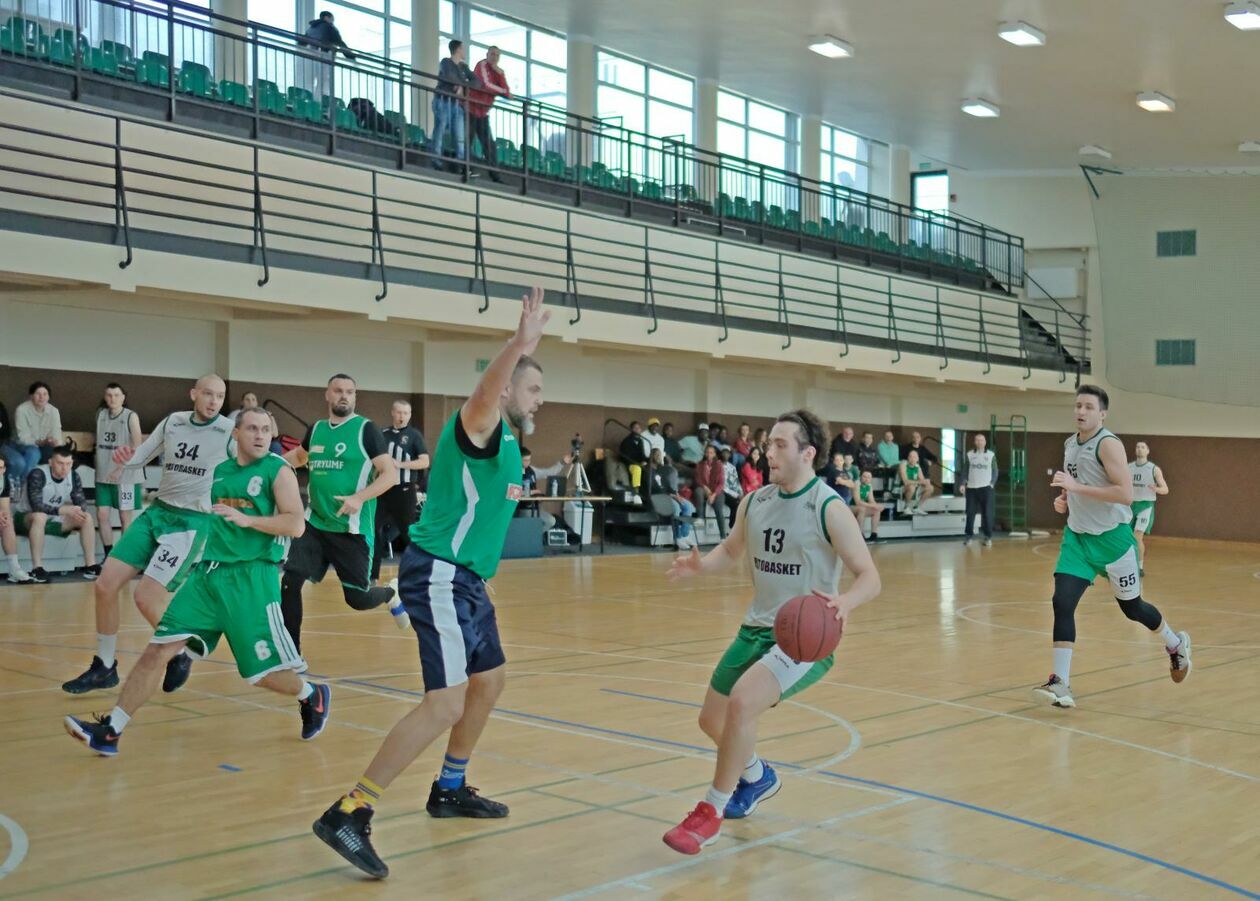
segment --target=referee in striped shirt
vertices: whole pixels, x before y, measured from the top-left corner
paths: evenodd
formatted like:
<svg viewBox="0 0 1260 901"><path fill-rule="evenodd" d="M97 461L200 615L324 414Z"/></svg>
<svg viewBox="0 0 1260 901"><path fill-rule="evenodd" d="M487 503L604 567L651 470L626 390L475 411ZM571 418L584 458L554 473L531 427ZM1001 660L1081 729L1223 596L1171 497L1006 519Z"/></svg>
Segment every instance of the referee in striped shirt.
<svg viewBox="0 0 1260 901"><path fill-rule="evenodd" d="M408 401L399 399L393 403L391 411L392 427L381 430L389 452L399 472L399 483L380 496L377 506L375 543L372 567L372 577L374 581L379 579L382 555L387 542L391 544L394 554L399 554L406 547L409 526L418 520L417 494L426 484L430 458L422 432L410 426L412 407ZM397 532L390 542L389 533L391 525Z"/></svg>

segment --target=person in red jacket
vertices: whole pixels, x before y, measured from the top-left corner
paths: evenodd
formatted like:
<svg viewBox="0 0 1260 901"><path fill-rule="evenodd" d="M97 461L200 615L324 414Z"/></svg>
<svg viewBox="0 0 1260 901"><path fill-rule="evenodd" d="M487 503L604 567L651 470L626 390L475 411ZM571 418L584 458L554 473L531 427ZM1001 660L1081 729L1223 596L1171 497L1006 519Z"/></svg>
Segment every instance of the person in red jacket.
<svg viewBox="0 0 1260 901"><path fill-rule="evenodd" d="M486 57L475 66L474 74L480 83L479 87L469 89L467 101L471 133L470 140L479 139L486 163L491 167L497 166L497 155L489 120L490 111L498 96L511 97L510 90L505 74L499 67L500 49L492 45L487 51ZM488 173L493 181L500 182L502 177L492 167Z"/></svg>
<svg viewBox="0 0 1260 901"><path fill-rule="evenodd" d="M724 539L727 534L729 527L724 488L725 482L724 463L718 456L716 448L711 444L705 447L703 459L697 464L695 472L695 488L694 501L699 519L703 523L707 503L712 505L718 524L720 536Z"/></svg>
<svg viewBox="0 0 1260 901"><path fill-rule="evenodd" d="M744 494L750 494L764 486L764 482L761 467L762 450L755 445L751 447L750 452L745 462L740 468L740 479Z"/></svg>

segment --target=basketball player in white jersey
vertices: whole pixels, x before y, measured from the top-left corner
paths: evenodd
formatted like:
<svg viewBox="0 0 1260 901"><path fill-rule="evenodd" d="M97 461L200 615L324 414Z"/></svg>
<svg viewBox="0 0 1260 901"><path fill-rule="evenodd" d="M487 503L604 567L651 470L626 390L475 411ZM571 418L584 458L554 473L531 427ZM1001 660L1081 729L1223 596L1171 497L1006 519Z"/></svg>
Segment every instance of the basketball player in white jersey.
<svg viewBox="0 0 1260 901"><path fill-rule="evenodd" d="M1135 445L1135 460L1129 464L1133 487L1132 524L1137 545L1140 576L1144 574L1144 565L1146 558L1144 538L1154 525L1156 498L1170 492L1160 467L1149 460L1150 449L1146 442L1139 441Z"/></svg>
<svg viewBox="0 0 1260 901"><path fill-rule="evenodd" d="M210 497L214 468L235 453L232 422L220 414L227 387L216 374L202 377L189 392L195 409L168 415L139 447L121 446L112 454L117 465L110 478L123 485L139 483L138 470L161 453L163 467L156 500L135 520L112 551L95 586L97 652L88 670L61 687L74 694L116 686L119 682L115 653L120 617L118 596L123 586L141 572L143 576L134 593L136 605L145 619L156 628L173 592L177 590L200 555L213 519ZM192 658L181 652L169 662L162 690L172 692L186 682Z"/></svg>
<svg viewBox="0 0 1260 901"><path fill-rule="evenodd" d="M113 461L113 453L122 446L138 447L143 439L138 414L125 406L126 396L121 384L111 382L105 389L102 403L97 416L95 443L95 469L97 518L105 556L109 556L113 545L112 510L119 510L120 530L125 532L141 506L141 484L121 484L112 480L117 465Z"/></svg>
<svg viewBox="0 0 1260 901"><path fill-rule="evenodd" d="M746 556L752 567L754 596L743 626L715 669L699 717L700 728L719 746L714 780L705 797L683 821L664 835L665 844L682 853L695 854L718 838L723 818L744 818L781 787L776 772L754 753L759 717L772 707L818 681L833 666L834 654L818 662L794 662L776 645L773 627L777 611L791 598L812 593L825 598L843 627L853 609L874 598L880 592L880 579L856 520L841 498L814 473L829 445L826 426L808 409L782 414L771 431L767 453L771 483L743 498L733 529L719 545L702 558L698 550L676 560L669 575L677 580L720 571L739 564ZM838 593L842 564L856 577L846 592Z"/></svg>
<svg viewBox="0 0 1260 901"><path fill-rule="evenodd" d="M1083 595L1098 575L1107 577L1124 616L1155 632L1163 641L1168 654L1172 681L1181 683L1191 671L1191 644L1188 632L1174 632L1156 608L1141 598L1141 580L1133 532L1129 525L1133 493L1124 447L1119 438L1103 426L1110 399L1100 386L1081 385L1075 403L1077 432L1066 440L1064 469L1053 476L1052 486L1061 490L1054 502L1055 512L1069 516L1054 573L1053 671L1046 683L1033 690L1035 697L1058 707L1071 708L1076 705L1069 686L1071 661L1076 634L1074 612Z"/></svg>

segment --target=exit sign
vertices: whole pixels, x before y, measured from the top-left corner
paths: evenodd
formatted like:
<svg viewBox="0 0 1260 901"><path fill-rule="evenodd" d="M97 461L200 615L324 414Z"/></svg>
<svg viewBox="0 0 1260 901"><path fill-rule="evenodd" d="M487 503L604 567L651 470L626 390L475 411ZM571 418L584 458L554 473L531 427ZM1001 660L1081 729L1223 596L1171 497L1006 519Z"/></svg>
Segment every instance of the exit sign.
<svg viewBox="0 0 1260 901"><path fill-rule="evenodd" d="M957 404L957 412L961 414L968 412L968 404Z"/></svg>
<svg viewBox="0 0 1260 901"><path fill-rule="evenodd" d="M476 368L476 372L481 373L487 369L490 363L490 359L477 359L475 364Z"/></svg>

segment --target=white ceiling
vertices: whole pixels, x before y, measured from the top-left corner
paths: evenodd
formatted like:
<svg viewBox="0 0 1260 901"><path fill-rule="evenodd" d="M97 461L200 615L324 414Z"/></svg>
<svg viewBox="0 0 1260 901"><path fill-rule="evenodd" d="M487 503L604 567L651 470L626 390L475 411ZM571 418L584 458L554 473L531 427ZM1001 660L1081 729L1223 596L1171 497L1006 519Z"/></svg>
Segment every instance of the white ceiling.
<svg viewBox="0 0 1260 901"><path fill-rule="evenodd" d="M1113 165L1125 167L1222 167L1260 164L1256 156L1237 152L1239 142L1260 137L1260 32L1241 32L1226 23L1219 0L776 0L482 0L515 17L567 33L590 36L597 44L690 74L890 143L906 145L923 156L973 170L1061 169L1076 165L1080 145L1098 144L1114 152ZM1017 48L996 37L999 21L1021 18L1047 32L1045 47ZM853 59L828 61L804 49L807 37L830 32L855 45ZM1137 92L1157 90L1177 100L1175 113L1154 115L1137 109ZM978 95L1002 107L998 120L978 120L960 112L961 99Z"/></svg>

